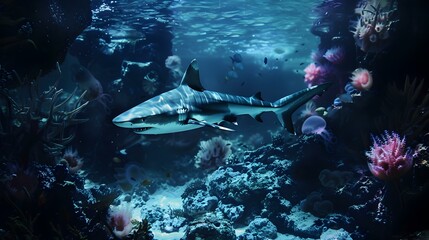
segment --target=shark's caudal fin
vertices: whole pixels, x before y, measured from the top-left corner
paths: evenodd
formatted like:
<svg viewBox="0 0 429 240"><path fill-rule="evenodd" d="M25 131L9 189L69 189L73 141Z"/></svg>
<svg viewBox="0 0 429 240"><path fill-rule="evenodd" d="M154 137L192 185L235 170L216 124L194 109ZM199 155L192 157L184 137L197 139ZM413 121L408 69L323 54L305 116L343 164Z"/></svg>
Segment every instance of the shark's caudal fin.
<svg viewBox="0 0 429 240"><path fill-rule="evenodd" d="M183 77L180 85L186 85L195 90L201 92L205 90L201 83L199 75L199 68L196 59L193 59L187 69Z"/></svg>
<svg viewBox="0 0 429 240"><path fill-rule="evenodd" d="M295 111L302 105L308 101L316 95L319 95L332 85L332 83L325 83L305 89L285 97L278 100L273 103L276 108L279 108L275 112L282 126L286 128L290 133L294 133L294 130L291 117L293 112Z"/></svg>

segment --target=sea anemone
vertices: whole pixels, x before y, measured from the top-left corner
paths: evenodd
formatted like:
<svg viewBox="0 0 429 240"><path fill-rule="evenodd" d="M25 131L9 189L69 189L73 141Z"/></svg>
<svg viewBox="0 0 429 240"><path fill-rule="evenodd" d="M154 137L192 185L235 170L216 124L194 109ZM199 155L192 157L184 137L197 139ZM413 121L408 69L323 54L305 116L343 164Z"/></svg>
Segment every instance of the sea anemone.
<svg viewBox="0 0 429 240"><path fill-rule="evenodd" d="M166 60L165 59L165 64L166 68L173 70L177 70L181 68L181 61L180 57L176 55L171 55L173 56L168 56Z"/></svg>
<svg viewBox="0 0 429 240"><path fill-rule="evenodd" d="M376 137L373 136L373 145L370 150L366 154L370 161L368 163L369 168L372 174L378 178L383 180L388 181L397 179L406 173L411 169L413 162L413 153L410 149L406 147L405 137L400 138L399 134L393 132L390 134L386 131L384 136Z"/></svg>
<svg viewBox="0 0 429 240"><path fill-rule="evenodd" d="M341 47L334 47L329 49L328 49L323 56L325 59L334 64L339 64L343 61L345 57L345 53L343 48Z"/></svg>
<svg viewBox="0 0 429 240"><path fill-rule="evenodd" d="M108 213L108 219L107 219L109 224L112 228L115 236L121 239L125 237L130 234L133 227L132 223L131 222L132 214L132 210L130 204L122 204L124 205L115 206L111 206Z"/></svg>
<svg viewBox="0 0 429 240"><path fill-rule="evenodd" d="M327 75L328 71L326 67L322 65L316 65L315 63L311 63L304 69L305 75L303 80L311 86L314 85L316 85L322 82L324 77Z"/></svg>
<svg viewBox="0 0 429 240"><path fill-rule="evenodd" d="M305 104L305 108L302 111L300 115L300 117L305 118L318 114L316 112L316 106L314 102L315 101L309 101Z"/></svg>
<svg viewBox="0 0 429 240"><path fill-rule="evenodd" d="M352 72L352 76L351 78L353 87L358 90L361 91L367 91L372 87L373 81L372 74L367 69L359 68Z"/></svg>
<svg viewBox="0 0 429 240"><path fill-rule="evenodd" d="M195 167L198 168L208 169L212 169L216 168L225 164L227 159L231 153L231 142L225 140L221 137L215 137L207 141L200 141L200 149L195 158Z"/></svg>
<svg viewBox="0 0 429 240"><path fill-rule="evenodd" d="M74 149L70 147L66 149L62 158L62 161L66 163L69 168L70 172L76 173L77 172L81 169L83 164L83 160L79 155L77 150L72 150Z"/></svg>
<svg viewBox="0 0 429 240"><path fill-rule="evenodd" d="M311 58L313 62L320 62L322 61L324 57L323 58L324 53L319 50L313 50L311 54Z"/></svg>

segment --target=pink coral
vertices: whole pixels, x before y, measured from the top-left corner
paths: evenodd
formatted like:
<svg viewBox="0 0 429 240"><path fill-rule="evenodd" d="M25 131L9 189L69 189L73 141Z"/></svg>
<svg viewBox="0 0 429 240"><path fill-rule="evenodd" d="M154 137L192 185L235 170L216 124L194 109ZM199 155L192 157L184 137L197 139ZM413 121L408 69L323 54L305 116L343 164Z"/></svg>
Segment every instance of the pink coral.
<svg viewBox="0 0 429 240"><path fill-rule="evenodd" d="M345 53L343 48L339 47L334 47L329 49L328 49L323 56L325 59L334 64L338 64L342 63L345 57Z"/></svg>
<svg viewBox="0 0 429 240"><path fill-rule="evenodd" d="M373 81L372 74L367 69L359 68L352 72L352 76L351 78L353 87L359 91L368 90L372 87Z"/></svg>
<svg viewBox="0 0 429 240"><path fill-rule="evenodd" d="M317 65L314 63L310 63L304 70L305 74L304 81L310 85L315 85L321 83L323 79L327 74L328 71L326 67L322 65Z"/></svg>
<svg viewBox="0 0 429 240"><path fill-rule="evenodd" d="M366 154L370 161L368 164L370 170L373 175L382 180L389 181L397 179L409 171L412 166L413 160L413 154L411 150L406 148L405 137L401 139L399 135L393 132L390 134L386 131L384 136L378 137L373 137L373 145L370 150Z"/></svg>
<svg viewBox="0 0 429 240"><path fill-rule="evenodd" d="M129 204L125 204L123 205L115 206L111 206L109 210L108 217L108 221L109 225L113 228L113 232L115 236L122 239L123 238L130 234L133 227L133 226L131 222L132 214L132 210Z"/></svg>

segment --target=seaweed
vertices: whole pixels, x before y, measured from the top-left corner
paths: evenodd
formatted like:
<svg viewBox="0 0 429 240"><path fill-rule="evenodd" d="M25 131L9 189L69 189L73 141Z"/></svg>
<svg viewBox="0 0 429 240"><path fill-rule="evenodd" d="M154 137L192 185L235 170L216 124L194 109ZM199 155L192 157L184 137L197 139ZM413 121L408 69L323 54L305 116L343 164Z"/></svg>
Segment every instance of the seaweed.
<svg viewBox="0 0 429 240"><path fill-rule="evenodd" d="M414 140L428 130L429 124L429 98L428 89L424 89L424 81L418 81L417 79L411 80L408 76L402 88L396 84L388 85L387 92L385 99L380 108L381 112L380 116L376 121L376 125L379 131L381 132L387 129L397 131L399 134L407 136L407 140Z"/></svg>

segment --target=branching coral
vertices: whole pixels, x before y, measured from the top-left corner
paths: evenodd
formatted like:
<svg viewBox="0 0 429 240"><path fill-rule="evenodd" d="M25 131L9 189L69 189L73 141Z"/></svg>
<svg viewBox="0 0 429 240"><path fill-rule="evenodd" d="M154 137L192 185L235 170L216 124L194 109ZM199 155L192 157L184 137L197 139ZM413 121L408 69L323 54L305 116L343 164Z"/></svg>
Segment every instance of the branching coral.
<svg viewBox="0 0 429 240"><path fill-rule="evenodd" d="M77 114L83 110L88 103L83 101L84 92L80 97L74 95L76 90L69 94L56 87L57 83L52 86L47 90L40 93L37 83L38 82L34 81L29 85L27 93L24 88L14 91L10 91L6 89L1 89L0 94L3 100L4 106L0 110L2 118L0 125L2 144L2 154L5 159L28 162L30 158L37 160L46 159L41 157L42 153L52 157L60 156L65 146L71 142L74 137L74 132L69 128L87 120L77 118Z"/></svg>

